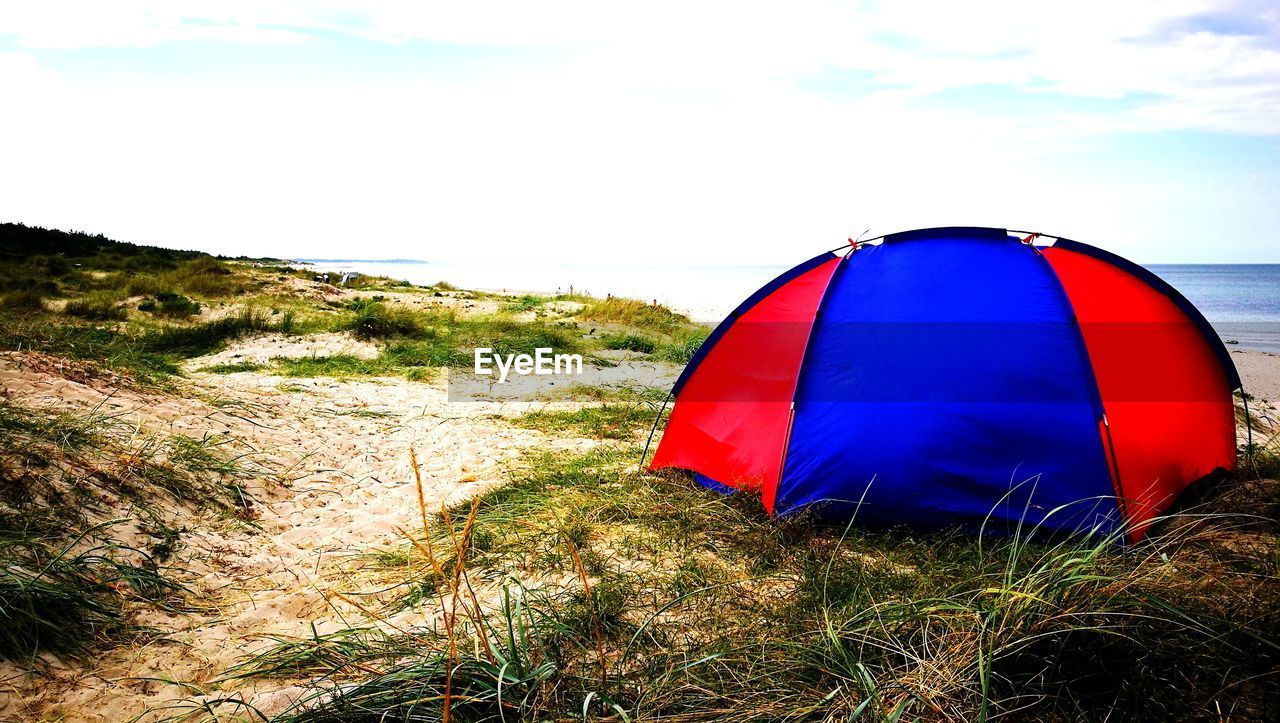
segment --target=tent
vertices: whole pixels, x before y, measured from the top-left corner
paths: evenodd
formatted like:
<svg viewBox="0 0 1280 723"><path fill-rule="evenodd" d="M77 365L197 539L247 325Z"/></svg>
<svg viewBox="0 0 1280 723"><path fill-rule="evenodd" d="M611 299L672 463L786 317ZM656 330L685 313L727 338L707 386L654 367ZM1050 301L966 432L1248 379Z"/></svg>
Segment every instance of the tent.
<svg viewBox="0 0 1280 723"><path fill-rule="evenodd" d="M1233 395L1241 381L1228 352L1202 315L1172 287L1147 270L1106 251L1067 239L988 228L952 227L901 232L819 255L782 274L746 300L711 333L674 385L675 404L650 467L687 469L707 487L756 493L771 515L817 506L822 512L873 524L1010 529L1021 524L1065 531L1097 530L1140 540L1150 520L1165 511L1191 482L1237 463Z"/></svg>

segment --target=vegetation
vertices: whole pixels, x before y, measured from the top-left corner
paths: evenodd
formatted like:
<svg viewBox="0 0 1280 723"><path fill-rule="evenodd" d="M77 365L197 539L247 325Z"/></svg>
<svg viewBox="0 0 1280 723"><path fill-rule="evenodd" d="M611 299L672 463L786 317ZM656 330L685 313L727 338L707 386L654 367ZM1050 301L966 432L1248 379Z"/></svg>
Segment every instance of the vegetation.
<svg viewBox="0 0 1280 723"><path fill-rule="evenodd" d="M606 403L598 406L585 406L574 410L548 411L544 410L527 413L513 419L513 423L519 426L551 432L569 431L581 436L602 439L629 439L639 434L648 432L658 412L657 404Z"/></svg>
<svg viewBox="0 0 1280 723"><path fill-rule="evenodd" d="M127 310L119 304L112 294L99 294L94 296L69 301L64 308L64 313L84 319L102 321L119 321L127 318Z"/></svg>
<svg viewBox="0 0 1280 723"><path fill-rule="evenodd" d="M689 318L662 305L646 303L638 300L613 297L602 300L598 299L589 300L580 317L587 320L628 325L633 327L657 330L669 333L691 325Z"/></svg>
<svg viewBox="0 0 1280 723"><path fill-rule="evenodd" d="M260 468L222 453L223 440L148 436L118 418L93 410L83 413L61 413L25 407L0 398L0 538L0 658L30 662L43 652L77 655L145 633L133 623L129 603L142 603L174 611L185 607L183 588L162 565L180 543L181 531L165 511L174 505L244 518L251 517L253 501L239 481ZM116 529L129 526L153 532L158 542L149 551L119 541Z"/></svg>
<svg viewBox="0 0 1280 723"><path fill-rule="evenodd" d="M138 310L148 312L161 316L176 318L184 318L198 314L201 309L200 304L180 294L162 291L154 293L154 298L149 298L139 303Z"/></svg>
<svg viewBox="0 0 1280 723"><path fill-rule="evenodd" d="M403 579L381 612L362 603L369 624L310 638L284 640L235 666L234 676L310 674L313 691L280 720L439 719L447 707L458 720L605 717L624 719L883 719L974 720L1009 715L1042 719L1182 719L1216 715L1220 709L1250 719L1276 690L1280 599L1274 541L1263 554L1221 545L1223 532L1249 527L1275 534L1275 520L1187 513L1168 522L1140 547L1128 549L1105 536L1045 540L1034 530L1004 539L826 525L809 518L768 519L753 501L700 489L682 477L635 472L636 448L607 446L581 456L539 455L507 485L481 497L471 508L435 514L405 548L372 557ZM418 604L445 610L439 627L386 630L384 614Z"/></svg>
<svg viewBox="0 0 1280 723"><path fill-rule="evenodd" d="M601 341L606 349L633 351L648 354L654 352L657 346L655 342L648 337L637 334L608 334L602 337Z"/></svg>

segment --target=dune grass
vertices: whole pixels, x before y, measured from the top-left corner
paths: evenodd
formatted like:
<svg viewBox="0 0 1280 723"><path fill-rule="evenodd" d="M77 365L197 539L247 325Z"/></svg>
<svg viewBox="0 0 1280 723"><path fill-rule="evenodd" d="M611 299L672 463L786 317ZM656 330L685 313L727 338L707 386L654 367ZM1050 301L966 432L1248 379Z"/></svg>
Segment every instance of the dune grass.
<svg viewBox="0 0 1280 723"><path fill-rule="evenodd" d="M542 454L514 473L512 482L479 498L472 507L429 515L410 544L366 558L403 582L357 605L369 621L353 631L280 642L237 665L235 675L277 675L283 669L315 676L309 694L279 720L439 720L447 707L457 720L553 718L679 719L977 720L1007 717L1066 720L1106 718L1161 720L1212 717L1224 711L1245 719L1258 717L1278 692L1280 583L1273 523L1245 515L1185 513L1163 525L1141 546L1126 547L1105 536L1044 539L1029 529L1010 539L827 525L803 517L769 520L754 500L704 491L681 476L636 472L636 448L604 446L583 455ZM440 625L386 630L384 615L418 604L445 610ZM1269 534L1263 549L1238 549L1222 540L1244 528Z"/></svg>
<svg viewBox="0 0 1280 723"><path fill-rule="evenodd" d="M245 520L253 518L253 499L242 486L242 480L265 470L244 456L226 452L226 438L149 435L118 417L93 410L77 413L47 411L0 400L0 559L0 657L34 665L41 652L78 656L144 633L133 621L136 605L148 605L171 611L186 608L185 589L163 565L182 544L183 518L197 510ZM148 549L120 542L118 530L132 528L157 540Z"/></svg>
<svg viewBox="0 0 1280 723"><path fill-rule="evenodd" d="M654 352L657 346L654 340L646 336L638 334L606 334L600 339L604 348L612 350L623 350L634 351L647 354Z"/></svg>
<svg viewBox="0 0 1280 723"><path fill-rule="evenodd" d="M205 355L221 349L227 342L255 332L269 332L290 333L293 329L294 317L288 311L277 320L265 311L247 306L238 313L213 320L192 325L163 327L149 332L141 338L140 343L143 349L151 352L189 357Z"/></svg>
<svg viewBox="0 0 1280 723"><path fill-rule="evenodd" d="M604 299L589 299L579 317L585 320L613 323L643 329L669 333L690 325L690 320L685 315L675 312L663 305L647 303L639 300L614 297Z"/></svg>
<svg viewBox="0 0 1280 723"><path fill-rule="evenodd" d="M64 308L64 313L73 316L88 320L99 321L121 321L127 318L127 310L120 304L116 295L108 293L100 293L98 294L69 301Z"/></svg>
<svg viewBox="0 0 1280 723"><path fill-rule="evenodd" d="M530 412L511 419L512 423L518 426L541 430L551 433L568 431L580 436L599 439L629 439L648 432L658 412L657 404L606 403L596 406L585 406L572 410L542 410Z"/></svg>

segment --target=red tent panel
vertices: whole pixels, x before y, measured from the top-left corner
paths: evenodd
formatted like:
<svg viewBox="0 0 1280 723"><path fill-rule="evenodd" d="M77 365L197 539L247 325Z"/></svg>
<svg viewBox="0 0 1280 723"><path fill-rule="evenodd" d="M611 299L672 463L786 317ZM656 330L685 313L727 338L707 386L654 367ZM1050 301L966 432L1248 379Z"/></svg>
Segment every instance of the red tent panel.
<svg viewBox="0 0 1280 723"><path fill-rule="evenodd" d="M694 470L717 482L744 490L766 490L765 500L771 500L778 481L795 386L817 307L840 258L834 257L775 289L737 319L705 356L680 391L680 402L675 406L650 468L676 467Z"/></svg>
<svg viewBox="0 0 1280 723"><path fill-rule="evenodd" d="M1128 271L1082 252L1050 247L1043 253L1063 284L1078 319L1098 385L1109 428L1104 428L1104 444L1109 441L1128 522L1133 526L1135 541L1145 533L1143 523L1166 510L1185 486L1217 469L1235 468L1235 424L1232 394L1226 373L1199 328L1169 297Z"/></svg>

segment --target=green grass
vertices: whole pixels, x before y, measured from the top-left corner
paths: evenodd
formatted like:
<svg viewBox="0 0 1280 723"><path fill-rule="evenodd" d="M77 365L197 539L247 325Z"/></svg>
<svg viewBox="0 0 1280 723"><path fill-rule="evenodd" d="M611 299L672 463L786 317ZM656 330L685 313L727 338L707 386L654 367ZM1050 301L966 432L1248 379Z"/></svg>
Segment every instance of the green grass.
<svg viewBox="0 0 1280 723"><path fill-rule="evenodd" d="M0 297L0 307L8 312L42 312L46 309L44 301L48 295L47 291L37 288L28 288L11 291Z"/></svg>
<svg viewBox="0 0 1280 723"><path fill-rule="evenodd" d="M94 410L71 413L31 408L0 399L0 541L0 656L33 665L42 652L80 656L145 633L132 619L138 604L168 610L186 609L185 590L162 564L181 546L187 517L199 512L248 521L255 515L253 498L241 487L243 480L270 472L246 456L228 451L230 440L222 436L200 438L150 435L119 417ZM146 549L119 541L115 529L132 527L156 540Z"/></svg>
<svg viewBox="0 0 1280 723"><path fill-rule="evenodd" d="M552 432L572 432L579 435L601 439L627 439L649 431L657 411L656 406L641 404L606 404L596 406L585 406L575 410L561 411L535 411L513 418L512 423L518 426Z"/></svg>
<svg viewBox="0 0 1280 723"><path fill-rule="evenodd" d="M361 566L379 565L402 584L382 594L388 614L407 605L437 609L441 600L464 599L442 626L379 632L380 612L356 632L285 641L238 666L235 674L278 674L279 666L316 676L310 694L281 720L439 719L446 699L459 720L606 717L649 719L979 720L1000 717L1064 720L1108 718L1160 720L1212 717L1221 709L1248 720L1279 692L1280 584L1274 526L1245 516L1189 514L1170 521L1139 547L1126 548L1103 536L1045 539L1026 529L1018 537L982 540L967 533L850 528L799 517L768 519L752 499L704 491L683 476L635 472L636 448L604 446L584 455L537 455L505 486L484 494L473 510L431 515L430 528L414 544L366 557ZM1269 535L1262 550L1223 544L1224 535L1244 527Z"/></svg>
<svg viewBox="0 0 1280 723"><path fill-rule="evenodd" d="M358 338L368 340L420 335L424 332L418 318L412 311L399 307L394 307L377 301L362 299L351 303L350 307L355 315L343 326Z"/></svg>
<svg viewBox="0 0 1280 723"><path fill-rule="evenodd" d="M273 320L270 314L255 308L245 308L238 313L206 322L184 326L169 326L154 330L143 336L140 341L142 348L150 352L192 357L210 354L223 348L226 342L240 338L250 333L265 332L291 333L293 324L293 316L287 312L278 320Z"/></svg>
<svg viewBox="0 0 1280 723"><path fill-rule="evenodd" d="M260 371L268 368L267 365L251 362L237 362L237 363L214 365L202 368L201 371L219 374L225 374Z"/></svg>
<svg viewBox="0 0 1280 723"><path fill-rule="evenodd" d="M145 601L166 610L176 610L183 587L159 572L152 558L143 551L116 544L102 544L79 550L83 537L53 543L30 537L0 539L0 658L29 661L42 653L82 655L106 643L142 632L131 624L124 605L131 600ZM140 564L125 561L125 556L141 560Z"/></svg>
<svg viewBox="0 0 1280 723"><path fill-rule="evenodd" d="M94 296L86 297L69 301L64 308L65 314L88 320L99 321L121 321L127 319L127 311L118 301L113 294L102 294Z"/></svg>
<svg viewBox="0 0 1280 723"><path fill-rule="evenodd" d="M532 311L539 309L549 300L545 297L530 295L522 295L504 303L501 308L506 312L517 313Z"/></svg>
<svg viewBox="0 0 1280 723"><path fill-rule="evenodd" d="M674 334L670 342L666 343L655 349L654 356L660 360L680 364L687 364L705 341L709 333L707 329L692 329L678 332Z"/></svg>
<svg viewBox="0 0 1280 723"><path fill-rule="evenodd" d="M47 316L0 315L0 348L11 350L30 350L46 352L133 375L139 382L158 383L179 371L173 360L166 354L147 349L140 338L124 331L74 323L60 323Z"/></svg>
<svg viewBox="0 0 1280 723"><path fill-rule="evenodd" d="M581 319L603 322L608 322L661 332L669 333L690 325L690 320L684 315L675 312L665 306L652 304L637 300L615 297L606 299L595 299L589 300L580 315Z"/></svg>
<svg viewBox="0 0 1280 723"><path fill-rule="evenodd" d="M149 298L139 303L138 309L159 316L174 318L184 318L199 314L202 305L180 294L162 291L154 294L154 298Z"/></svg>
<svg viewBox="0 0 1280 723"><path fill-rule="evenodd" d="M605 349L634 351L647 354L654 352L657 346L654 340L646 336L635 334L606 334L600 339Z"/></svg>

